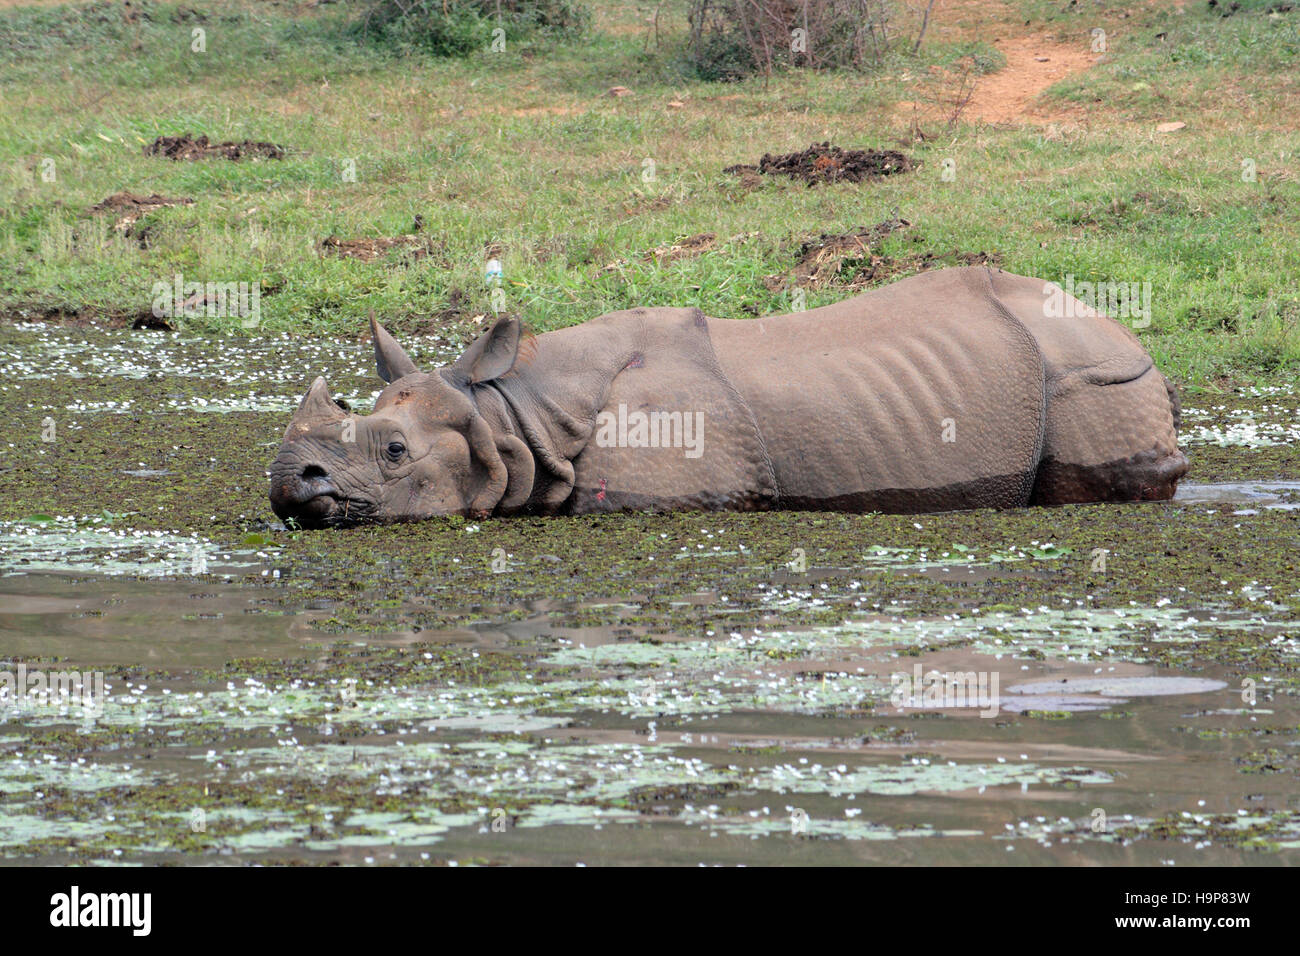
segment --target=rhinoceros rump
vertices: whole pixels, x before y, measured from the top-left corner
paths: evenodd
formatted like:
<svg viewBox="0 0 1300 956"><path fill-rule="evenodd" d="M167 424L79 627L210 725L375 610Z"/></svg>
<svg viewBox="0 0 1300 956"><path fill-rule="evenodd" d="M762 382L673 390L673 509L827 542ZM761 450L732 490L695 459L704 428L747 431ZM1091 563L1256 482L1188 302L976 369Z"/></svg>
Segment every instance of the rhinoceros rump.
<svg viewBox="0 0 1300 956"><path fill-rule="evenodd" d="M458 515L573 514L627 510L820 510L914 512L1077 502L1168 500L1188 466L1177 446L1177 395L1129 330L1071 298L1060 318L1060 288L1037 280L979 267L925 273L823 309L741 322L708 318L695 308L651 308L612 313L569 328L529 338L514 319L501 319L449 367L422 373L384 329L371 319L378 373L388 384L368 417L348 414L332 401L323 379L317 377L290 423L272 470L270 500L277 515L307 528Z"/></svg>

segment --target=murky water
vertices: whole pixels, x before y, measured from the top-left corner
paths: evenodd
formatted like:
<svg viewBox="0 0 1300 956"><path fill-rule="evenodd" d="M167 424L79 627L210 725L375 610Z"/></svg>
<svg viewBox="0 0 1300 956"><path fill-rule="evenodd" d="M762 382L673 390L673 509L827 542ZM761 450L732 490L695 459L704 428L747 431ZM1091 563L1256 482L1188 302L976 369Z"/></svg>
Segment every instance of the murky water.
<svg viewBox="0 0 1300 956"><path fill-rule="evenodd" d="M217 582L32 574L0 578L0 655L35 668L107 672L104 698L92 705L11 691L0 703L0 852L42 860L272 859L743 862L1237 862L1253 826L1279 855L1300 847L1293 785L1300 714L1291 696L1260 685L1246 704L1240 678L1214 665L1189 675L1142 662L1144 646L1192 639L1204 626L1264 631L1298 657L1296 621L1233 616L1173 607L993 612L972 620L869 614L834 627L747 629L700 636L633 628L565 626L564 607L518 608L504 619L444 630L324 634L329 607L282 609L257 587ZM952 685L926 677L933 673L963 675Z"/></svg>
<svg viewBox="0 0 1300 956"><path fill-rule="evenodd" d="M1186 483L1179 487L1176 497L1178 502L1186 505L1201 504L1232 505L1234 514L1252 514L1259 508L1292 510L1300 507L1300 481L1275 481L1271 482L1228 482L1213 484Z"/></svg>
<svg viewBox="0 0 1300 956"><path fill-rule="evenodd" d="M1194 478L1171 504L924 516L708 515L432 524L374 531L290 534L269 519L263 471L298 386L318 370L363 405L375 388L364 342L203 340L12 326L0 338L0 412L14 424L0 466L0 856L44 862L214 862L1131 863L1297 863L1300 846L1300 587L1295 569L1300 483L1284 459L1296 399L1274 391L1189 415L1207 429L1192 447ZM1245 412L1262 425L1242 447L1211 439ZM53 367L61 378L36 389L37 375ZM60 438L41 437L52 417Z"/></svg>

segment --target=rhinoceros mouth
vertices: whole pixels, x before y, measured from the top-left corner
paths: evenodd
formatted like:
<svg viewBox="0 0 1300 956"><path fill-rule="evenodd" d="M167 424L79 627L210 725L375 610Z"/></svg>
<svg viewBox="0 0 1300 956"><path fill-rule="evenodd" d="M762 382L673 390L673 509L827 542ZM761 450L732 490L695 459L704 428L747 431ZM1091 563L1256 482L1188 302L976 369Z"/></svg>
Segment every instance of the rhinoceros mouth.
<svg viewBox="0 0 1300 956"><path fill-rule="evenodd" d="M332 507L325 519L324 524L328 527L348 527L373 521L374 506L371 502L355 498L334 496L332 500Z"/></svg>
<svg viewBox="0 0 1300 956"><path fill-rule="evenodd" d="M330 493L317 495L299 503L294 509L294 517L305 526L324 526L329 522L340 505L340 499L336 494Z"/></svg>
<svg viewBox="0 0 1300 956"><path fill-rule="evenodd" d="M293 517L303 528L343 528L365 523L372 519L373 507L370 502L359 499L341 496L335 493L323 493L301 503L294 509Z"/></svg>
<svg viewBox="0 0 1300 956"><path fill-rule="evenodd" d="M296 500L291 497L292 492L276 490L281 493L272 495L272 507L275 512L288 526L306 529L316 529L353 526L373 519L374 503L360 499L344 496L333 490L327 491Z"/></svg>

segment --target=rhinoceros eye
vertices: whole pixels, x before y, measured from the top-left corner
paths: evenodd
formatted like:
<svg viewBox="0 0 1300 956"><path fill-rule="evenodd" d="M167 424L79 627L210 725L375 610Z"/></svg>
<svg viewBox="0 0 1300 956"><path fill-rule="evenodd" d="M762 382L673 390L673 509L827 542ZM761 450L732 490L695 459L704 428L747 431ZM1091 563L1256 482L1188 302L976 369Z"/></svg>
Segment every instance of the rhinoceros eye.
<svg viewBox="0 0 1300 956"><path fill-rule="evenodd" d="M400 442L395 441L389 443L386 449L386 453L389 458L394 461L399 460L404 455L406 448L404 444Z"/></svg>

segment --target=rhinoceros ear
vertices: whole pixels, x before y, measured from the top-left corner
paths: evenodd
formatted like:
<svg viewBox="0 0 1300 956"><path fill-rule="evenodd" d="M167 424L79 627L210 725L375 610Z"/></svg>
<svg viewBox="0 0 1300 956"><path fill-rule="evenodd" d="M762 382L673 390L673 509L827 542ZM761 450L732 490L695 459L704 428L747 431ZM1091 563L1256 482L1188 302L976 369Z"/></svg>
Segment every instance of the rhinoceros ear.
<svg viewBox="0 0 1300 956"><path fill-rule="evenodd" d="M396 341L377 321L372 310L369 317L376 358L377 374L387 383L417 371L415 364Z"/></svg>
<svg viewBox="0 0 1300 956"><path fill-rule="evenodd" d="M514 366L518 356L522 330L521 322L510 317L501 317L490 330L475 341L452 366L465 374L472 385L498 378L508 373Z"/></svg>
<svg viewBox="0 0 1300 956"><path fill-rule="evenodd" d="M333 400L323 377L317 377L313 382L292 419L291 424L307 429L314 426L347 419L347 415Z"/></svg>

